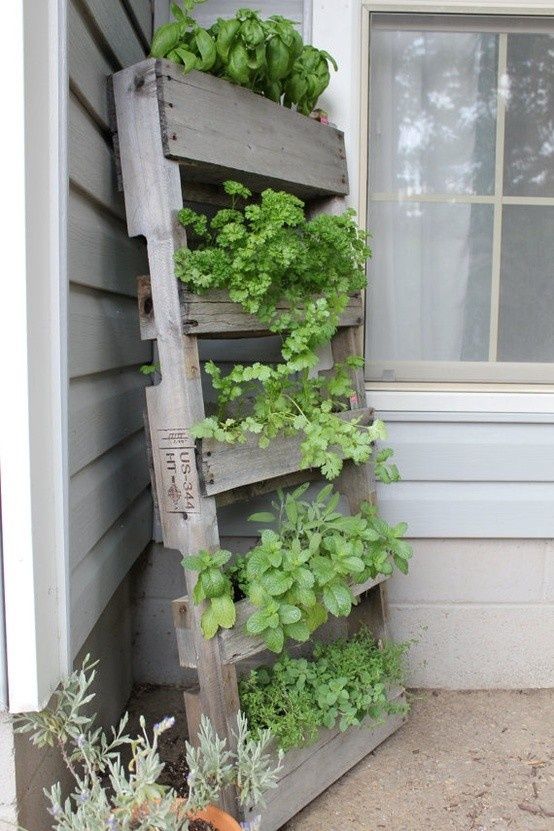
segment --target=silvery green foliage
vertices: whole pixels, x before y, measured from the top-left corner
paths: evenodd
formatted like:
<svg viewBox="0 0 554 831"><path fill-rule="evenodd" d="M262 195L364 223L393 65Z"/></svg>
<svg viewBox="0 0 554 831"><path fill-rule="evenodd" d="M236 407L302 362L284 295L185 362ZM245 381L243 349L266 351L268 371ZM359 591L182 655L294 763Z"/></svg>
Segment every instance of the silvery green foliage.
<svg viewBox="0 0 554 831"><path fill-rule="evenodd" d="M236 759L236 779L235 784L238 794L240 803L243 807L259 805L263 805L263 794L268 790L276 787L278 774L280 772L283 753L279 750L277 767L273 763L272 755L268 751L272 737L269 730L261 730L254 741L249 730L246 716L239 712L237 716L237 732L235 736L237 742Z"/></svg>
<svg viewBox="0 0 554 831"><path fill-rule="evenodd" d="M125 731L129 719L126 714L109 738L101 729L93 728L94 716L85 715L82 710L95 696L89 691L95 675L95 665L87 655L81 668L61 684L50 707L38 713L25 714L16 719L16 731L30 734L30 740L38 747L58 747L74 780L74 792L64 800L59 783L44 791L56 831L187 831L189 815L217 801L223 788L232 785L237 787L241 804L246 805L260 800L264 790L275 786L281 758L275 768L266 750L270 738L268 733L255 742L250 735L245 717L238 714L235 753L227 748L226 741L219 738L209 720L202 716L197 748L186 743L186 754L189 771L189 798L179 804L175 790L158 784L164 765L159 756L159 736L174 725L175 718L167 717L153 726L152 737L147 734L145 719L141 716L139 734L132 739ZM129 749L130 763L122 763L121 752L126 745Z"/></svg>
<svg viewBox="0 0 554 831"><path fill-rule="evenodd" d="M198 810L205 805L215 801L223 788L231 786L235 786L240 804L244 807L249 807L263 803L263 793L267 790L276 787L278 774L281 769L282 752L278 754L277 766L268 750L272 735L267 731L261 731L258 739L254 740L249 730L246 717L240 712L237 716L237 729L234 735L237 750L232 751L227 748L226 740L219 739L209 719L202 715L198 739L198 747L192 747L187 741L186 748L186 755L189 772L188 781L191 810Z"/></svg>

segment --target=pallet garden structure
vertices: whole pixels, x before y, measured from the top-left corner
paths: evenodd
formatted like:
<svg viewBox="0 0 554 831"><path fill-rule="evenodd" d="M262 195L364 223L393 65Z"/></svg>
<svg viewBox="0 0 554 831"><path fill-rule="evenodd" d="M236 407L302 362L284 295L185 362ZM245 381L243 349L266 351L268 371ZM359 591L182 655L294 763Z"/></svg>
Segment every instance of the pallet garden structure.
<svg viewBox="0 0 554 831"><path fill-rule="evenodd" d="M221 204L219 184L232 177L258 193L270 186L298 195L312 211L343 211L348 185L343 133L222 80L195 71L185 77L176 65L152 58L113 75L114 137L121 168L129 236L143 235L147 240L150 277L139 280L139 311L142 338L156 340L162 372L162 382L146 389L154 494L157 501L164 545L186 554L219 548L217 507L319 476L317 472L300 470L300 438L279 436L263 451L255 439L239 446L221 445L211 440L194 443L189 429L204 418L199 347L201 338L246 338L267 334L263 325L218 291L199 297L184 290L174 274L174 251L186 243L186 234L177 221L177 212L190 201L205 206ZM232 728L240 706L237 679L247 668L272 661L262 641L245 634L241 625L250 610L247 599L238 604L236 626L206 641L200 629L201 609L182 597L173 603L181 665L194 674L195 684L185 695L189 735L195 736L201 713L207 713L218 733L232 743ZM315 744L286 753L278 788L270 793L263 817L263 831L274 831L402 725L403 715L393 715L383 724L358 728L322 730ZM363 624L377 637L386 636L382 577L354 587L361 600L348 618L325 624L313 637L329 639L355 632ZM346 463L336 485L353 513L375 493L371 466ZM331 345L335 363L358 352L359 328L363 318L362 296L352 297ZM367 424L373 416L366 407L362 370L353 370L352 410L342 417L360 417ZM233 792L223 797L223 808L242 820L240 813ZM186 572L186 584L190 595L197 574ZM402 689L393 693L401 701Z"/></svg>

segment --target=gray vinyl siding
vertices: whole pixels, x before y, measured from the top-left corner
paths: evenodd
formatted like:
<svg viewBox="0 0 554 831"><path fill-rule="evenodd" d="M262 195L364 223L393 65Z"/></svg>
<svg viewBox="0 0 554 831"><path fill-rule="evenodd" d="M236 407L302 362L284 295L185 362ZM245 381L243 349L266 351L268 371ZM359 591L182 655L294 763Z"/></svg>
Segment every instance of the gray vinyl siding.
<svg viewBox="0 0 554 831"><path fill-rule="evenodd" d="M379 412L388 427L388 443L394 450L403 481L393 485L378 487L378 499L381 510L390 522L408 521L410 537L421 538L549 538L554 536L554 515L552 509L554 490L554 434L552 414L452 413L423 413Z"/></svg>
<svg viewBox="0 0 554 831"><path fill-rule="evenodd" d="M69 424L70 576L71 633L73 654L77 653L133 563L151 539L151 503L142 424L144 378L137 371L140 364L151 359L151 345L140 341L135 294L137 275L147 272L145 244L127 237L122 196L117 192L112 148L108 126L107 77L115 70L145 58L151 36L152 12L149 0L68 0L69 123L69 165L70 171L68 228L69 320Z"/></svg>
<svg viewBox="0 0 554 831"><path fill-rule="evenodd" d="M203 26L210 25L219 17L232 17L238 8L250 8L258 11L265 17L274 14L278 14L293 20L300 26L303 20L303 0L243 0L239 3L235 0L208 0L208 2L197 7L194 12L194 17Z"/></svg>

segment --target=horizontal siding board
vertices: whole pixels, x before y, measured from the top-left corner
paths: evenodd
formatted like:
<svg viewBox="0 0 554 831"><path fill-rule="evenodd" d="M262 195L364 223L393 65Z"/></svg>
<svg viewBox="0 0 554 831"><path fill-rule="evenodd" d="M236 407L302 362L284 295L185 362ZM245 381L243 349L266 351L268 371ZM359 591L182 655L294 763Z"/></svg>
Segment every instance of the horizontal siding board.
<svg viewBox="0 0 554 831"><path fill-rule="evenodd" d="M69 100L69 170L70 180L108 210L123 218L124 212L122 195L117 192L117 179L113 151L108 145L98 126L71 94Z"/></svg>
<svg viewBox="0 0 554 831"><path fill-rule="evenodd" d="M116 222L112 216L107 215L93 203L77 191L70 189L69 202L68 241L68 274L71 282L98 289L120 293L136 297L137 276L148 272L146 249L142 241L130 240L123 224Z"/></svg>
<svg viewBox="0 0 554 831"><path fill-rule="evenodd" d="M70 378L122 367L136 366L151 359L151 348L149 343L140 340L136 301L127 297L105 294L71 286L70 290L69 317L70 342L69 363Z"/></svg>
<svg viewBox="0 0 554 831"><path fill-rule="evenodd" d="M150 480L147 466L143 435L141 431L96 460L73 476L70 481L69 516L70 563L71 569L75 568L130 504L147 486Z"/></svg>
<svg viewBox="0 0 554 831"><path fill-rule="evenodd" d="M143 491L110 528L94 547L72 572L70 582L71 609L70 614L73 650L77 653L116 589L140 554L148 545L151 535L151 502L150 489Z"/></svg>
<svg viewBox="0 0 554 831"><path fill-rule="evenodd" d="M130 371L89 376L73 380L69 387L69 471L72 475L117 444L140 430L143 424L144 390L146 379L134 369Z"/></svg>
<svg viewBox="0 0 554 831"><path fill-rule="evenodd" d="M152 36L153 13L151 0L126 0L127 3L145 41L150 44Z"/></svg>
<svg viewBox="0 0 554 831"><path fill-rule="evenodd" d="M418 538L549 538L554 536L554 483L462 482L453 481L435 482L418 482L402 481L388 486L379 486L377 497L380 511L387 520L394 523L404 521L408 522L408 536Z"/></svg>
<svg viewBox="0 0 554 831"><path fill-rule="evenodd" d="M387 443L394 449L396 461L404 481L509 482L554 482L554 427L550 424L409 422L389 422Z"/></svg>
<svg viewBox="0 0 554 831"><path fill-rule="evenodd" d="M82 0L84 8L88 10L90 16L105 42L119 63L119 67L125 67L144 59L145 51L131 24L130 19L119 0Z"/></svg>
<svg viewBox="0 0 554 831"><path fill-rule="evenodd" d="M108 129L108 122L107 78L114 70L98 47L72 0L69 1L68 8L68 57L70 81L72 85L96 117Z"/></svg>

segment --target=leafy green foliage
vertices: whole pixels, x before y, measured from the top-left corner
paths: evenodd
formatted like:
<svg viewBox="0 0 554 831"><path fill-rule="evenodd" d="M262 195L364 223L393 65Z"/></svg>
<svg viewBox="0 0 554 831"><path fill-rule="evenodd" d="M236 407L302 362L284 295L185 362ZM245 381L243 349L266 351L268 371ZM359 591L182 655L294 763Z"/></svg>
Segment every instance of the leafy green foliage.
<svg viewBox="0 0 554 831"><path fill-rule="evenodd" d="M233 601L233 590L230 578L225 573L222 567L229 561L232 556L230 552L220 550L213 553L203 551L196 555L184 557L182 563L185 569L197 571L199 575L192 592L192 599L198 604L207 601L201 617L201 627L205 638L209 639L215 635L220 628L230 629L234 626L236 619L235 607Z"/></svg>
<svg viewBox="0 0 554 831"><path fill-rule="evenodd" d="M263 20L257 11L240 8L232 19L219 18L208 30L200 27L190 15L195 6L206 0L184 0L184 7L173 4L172 9L174 20L158 28L154 34L150 55L160 58L164 57L183 66L183 71L187 73L195 69L216 75L290 107L296 106L299 112L309 116L330 80L330 65L337 69L335 60L326 52L304 44L293 22L279 15Z"/></svg>
<svg viewBox="0 0 554 831"><path fill-rule="evenodd" d="M350 210L338 216L323 213L310 220L305 219L303 202L293 195L268 189L262 193L260 203L238 208L238 203L251 195L241 183L225 182L225 190L232 198L232 207L218 211L212 220L187 208L178 215L183 226L194 231L200 246L194 250L181 247L175 255L177 277L198 293L221 288L248 313L256 316L273 332L282 336L282 363L272 364L235 365L225 376L212 361L205 366L217 395L217 412L193 429L196 438L214 438L220 442L243 443L254 433L263 449L279 434L303 433L301 466L318 467L329 480L337 477L342 468L342 457L361 464L371 457L373 441L386 437L384 425L379 421L362 427L357 420L345 421L336 414L349 408L349 400L352 395L352 372L363 364L362 358L352 356L326 376L313 375L318 359L317 349L333 336L351 293L365 287L365 263L370 252ZM378 467L382 478L398 479L398 472L383 459Z"/></svg>
<svg viewBox="0 0 554 831"><path fill-rule="evenodd" d="M267 751L272 738L269 730L258 728L254 737L244 714L239 712L234 737L235 751L228 750L226 740L219 738L209 720L202 715L197 746L186 744L188 799L179 802L175 790L158 784L164 765L160 758L158 743L160 735L174 726L175 718L167 716L153 727L152 738L148 734L144 717L140 717L140 733L132 739L125 731L129 716L124 716L111 738L93 727L94 718L83 711L95 696L90 690L95 676L95 665L87 655L81 668L63 681L50 707L38 713L29 713L16 718L17 732L28 733L33 744L39 747L58 747L75 784L75 791L64 801L60 782L45 790L54 829L60 831L188 831L189 815L217 802L224 787L235 786L242 806L262 804L265 790L276 787L277 775L281 768L281 752L276 764ZM123 761L121 753L128 746L131 760Z"/></svg>
<svg viewBox="0 0 554 831"><path fill-rule="evenodd" d="M217 592L225 593L229 605L241 592L257 608L245 623L248 634L263 638L268 648L277 653L282 651L287 637L299 642L307 641L313 631L325 622L330 614L336 617L348 616L356 600L351 587L383 574L392 574L394 564L405 574L408 569L408 561L412 555L410 546L403 538L408 527L404 524L390 526L378 516L375 506L367 502L362 503L359 513L354 516L345 516L337 511L340 496L328 485L322 489L313 502L302 500L307 484L286 495L280 492L274 513L265 512L251 516L250 520L257 523L277 522L277 530L263 529L259 543L246 555L238 558L229 566L230 552L202 553L195 557L186 557L183 562L186 567L198 571L199 575L192 599L198 603L211 596L203 587L217 585ZM205 637L213 637L220 625L208 606L201 617ZM215 563L228 566L226 572L220 571ZM208 625L203 619L209 614Z"/></svg>
<svg viewBox="0 0 554 831"><path fill-rule="evenodd" d="M392 713L405 711L406 705L389 701L387 694L389 686L402 680L402 657L408 647L403 644L383 644L375 641L368 631L363 630L349 640L339 640L332 644L316 644L312 660L283 657L272 667L256 669L238 683L241 704L253 731L270 729L282 750L309 744L315 739L320 728L338 726L341 731L360 724L368 716L373 720L382 720Z"/></svg>

